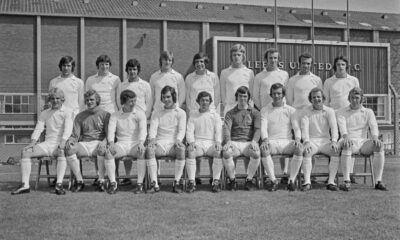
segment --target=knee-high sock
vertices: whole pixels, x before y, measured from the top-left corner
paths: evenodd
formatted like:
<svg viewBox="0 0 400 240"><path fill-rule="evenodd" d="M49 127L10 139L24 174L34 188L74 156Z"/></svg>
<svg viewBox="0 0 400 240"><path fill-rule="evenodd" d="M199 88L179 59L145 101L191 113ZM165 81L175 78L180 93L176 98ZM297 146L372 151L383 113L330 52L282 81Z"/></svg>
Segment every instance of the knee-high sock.
<svg viewBox="0 0 400 240"><path fill-rule="evenodd" d="M223 158L222 160L224 165L227 172L228 176L231 180L235 178L235 165L232 157L228 158L229 159Z"/></svg>
<svg viewBox="0 0 400 240"><path fill-rule="evenodd" d="M67 161L69 165L77 180L78 181L83 181L82 175L80 169L79 161L76 155L77 154L73 154L73 155L67 157Z"/></svg>
<svg viewBox="0 0 400 240"><path fill-rule="evenodd" d="M104 156L97 156L97 161L98 171L99 181L104 181L105 176L106 172L105 165L105 160ZM107 174L108 176L108 171Z"/></svg>
<svg viewBox="0 0 400 240"><path fill-rule="evenodd" d="M269 176L272 181L275 181L276 179L274 171L274 164L271 156L269 155L266 157L262 157L261 160L264 167L266 171L268 176Z"/></svg>
<svg viewBox="0 0 400 240"><path fill-rule="evenodd" d="M304 157L303 160L302 169L304 174L305 184L311 184L311 179L310 179L312 167L312 157Z"/></svg>
<svg viewBox="0 0 400 240"><path fill-rule="evenodd" d="M353 158L351 157L352 151L350 150L342 150L341 157L341 166L343 174L344 181L350 181L350 174L352 170L352 167L354 164Z"/></svg>
<svg viewBox="0 0 400 240"><path fill-rule="evenodd" d="M29 188L30 184L29 185L29 180L31 172L31 159L29 158L22 158L21 161L21 175L22 183L24 184L24 188Z"/></svg>
<svg viewBox="0 0 400 240"><path fill-rule="evenodd" d="M188 175L188 179L194 181L195 179L196 171L197 167L196 165L196 159L191 159L187 158L186 161L186 170ZM197 162L201 162L199 161L197 161Z"/></svg>
<svg viewBox="0 0 400 240"><path fill-rule="evenodd" d="M350 163L351 163L349 171L350 175L352 173L354 173L354 167L355 161L355 157L351 157Z"/></svg>
<svg viewBox="0 0 400 240"><path fill-rule="evenodd" d="M138 184L142 184L146 173L146 160L144 159L138 159L137 162L137 175L138 177L137 182Z"/></svg>
<svg viewBox="0 0 400 240"><path fill-rule="evenodd" d="M195 166L196 164L196 168L195 177L196 177L200 175L201 165L200 167L201 161L196 161ZM188 174L189 176L189 171Z"/></svg>
<svg viewBox="0 0 400 240"><path fill-rule="evenodd" d="M383 170L384 168L385 158L383 150L382 152L374 152L374 156L373 163L374 172L375 182L382 181Z"/></svg>
<svg viewBox="0 0 400 240"><path fill-rule="evenodd" d="M117 182L116 181L116 172L115 159L113 158L111 159L104 160L104 165L109 179L111 183ZM99 166L99 171L100 169L100 164ZM98 158L99 160L99 155Z"/></svg>
<svg viewBox="0 0 400 240"><path fill-rule="evenodd" d="M247 179L252 179L254 176L259 166L260 162L260 158L254 158L250 157L250 159L247 171Z"/></svg>
<svg viewBox="0 0 400 240"><path fill-rule="evenodd" d="M221 172L223 167L222 160L221 158L215 158L213 159L212 168L212 178L215 179L220 180L220 178Z"/></svg>
<svg viewBox="0 0 400 240"><path fill-rule="evenodd" d="M179 182L182 176L185 165L185 160L180 160L176 159L175 162L175 181Z"/></svg>
<svg viewBox="0 0 400 240"><path fill-rule="evenodd" d="M146 159L146 162L150 177L151 181L155 183L155 187L158 187L158 183L157 179L158 173L158 169L157 160L154 158L150 158L152 159Z"/></svg>
<svg viewBox="0 0 400 240"><path fill-rule="evenodd" d="M67 166L67 162L65 156L59 156L61 157L57 157L57 168L56 166L57 181L55 182L59 183L62 183L64 178L65 173Z"/></svg>
<svg viewBox="0 0 400 240"><path fill-rule="evenodd" d="M290 180L294 183L298 173L303 161L303 156L300 156L294 155L291 162L290 167L290 175L289 180Z"/></svg>
<svg viewBox="0 0 400 240"><path fill-rule="evenodd" d="M124 163L125 170L126 176L129 176L131 174L132 166L132 159L128 158L128 160L125 160Z"/></svg>
<svg viewBox="0 0 400 240"><path fill-rule="evenodd" d="M329 175L328 184L334 184L335 186L335 178L338 171L340 159L339 156L331 156L330 158L330 162L328 167L329 169Z"/></svg>

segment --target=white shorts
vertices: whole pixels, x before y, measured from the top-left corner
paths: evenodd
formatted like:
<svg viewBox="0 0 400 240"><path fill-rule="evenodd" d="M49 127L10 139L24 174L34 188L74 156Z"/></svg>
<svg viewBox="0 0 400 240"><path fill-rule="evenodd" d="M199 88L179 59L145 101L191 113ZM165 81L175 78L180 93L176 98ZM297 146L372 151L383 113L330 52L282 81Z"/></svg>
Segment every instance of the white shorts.
<svg viewBox="0 0 400 240"><path fill-rule="evenodd" d="M248 142L242 142L232 141L232 146L238 150L240 155L244 154L246 151L250 146L251 142L250 141ZM248 153L248 150L247 151Z"/></svg>
<svg viewBox="0 0 400 240"><path fill-rule="evenodd" d="M86 150L87 156L92 156L93 154L96 150L98 146L101 141L97 140L93 140L95 141L85 142L79 142L80 145Z"/></svg>
<svg viewBox="0 0 400 240"><path fill-rule="evenodd" d="M368 139L352 139L353 144L351 148L352 152L352 154L360 154L362 146L367 142L370 140ZM343 139L340 139L339 142L340 146L342 145Z"/></svg>
<svg viewBox="0 0 400 240"><path fill-rule="evenodd" d="M322 153L323 154L330 155L330 147L331 141L328 139L312 139L311 138L310 143L312 150L313 155L316 154Z"/></svg>
<svg viewBox="0 0 400 240"><path fill-rule="evenodd" d="M295 150L295 147L294 140L280 139L278 140L270 140L269 143L270 154L273 155L285 154L289 155L293 155Z"/></svg>
<svg viewBox="0 0 400 240"><path fill-rule="evenodd" d="M57 143L46 141L44 141L34 146L40 148L48 157L52 156L56 156L57 155L57 151L59 144Z"/></svg>
<svg viewBox="0 0 400 240"><path fill-rule="evenodd" d="M175 144L175 142L159 140L160 141L157 141L156 145L157 145L156 147L161 150L163 151L164 155L168 155L171 151L172 147L173 148Z"/></svg>
<svg viewBox="0 0 400 240"><path fill-rule="evenodd" d="M121 154L124 156L130 155L132 156L136 156L137 154L136 150L133 148L140 143L139 142L117 142L115 145L119 147L122 151Z"/></svg>
<svg viewBox="0 0 400 240"><path fill-rule="evenodd" d="M196 140L195 145L197 149L197 150L201 150L205 153L207 153L207 152L210 148L214 149L214 147L215 143L212 141L197 141Z"/></svg>

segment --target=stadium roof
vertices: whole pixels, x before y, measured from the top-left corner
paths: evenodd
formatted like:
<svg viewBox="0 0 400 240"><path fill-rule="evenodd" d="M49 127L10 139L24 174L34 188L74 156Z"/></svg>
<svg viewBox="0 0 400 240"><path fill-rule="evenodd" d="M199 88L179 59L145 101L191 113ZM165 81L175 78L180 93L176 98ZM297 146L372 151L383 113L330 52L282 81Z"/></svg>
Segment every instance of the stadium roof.
<svg viewBox="0 0 400 240"><path fill-rule="evenodd" d="M269 7L263 6L228 4L183 2L179 1L145 0L2 0L0 3L0 14L34 16L50 16L81 17L129 19L178 21L205 22L237 23L250 24L274 24L274 10L273 6ZM357 12L351 11L349 17L350 28L355 29L400 31L400 14L389 14L365 12ZM278 25L295 26L303 26L307 27L311 26L311 9L278 7ZM346 11L315 9L314 13L315 27L342 28L346 28Z"/></svg>

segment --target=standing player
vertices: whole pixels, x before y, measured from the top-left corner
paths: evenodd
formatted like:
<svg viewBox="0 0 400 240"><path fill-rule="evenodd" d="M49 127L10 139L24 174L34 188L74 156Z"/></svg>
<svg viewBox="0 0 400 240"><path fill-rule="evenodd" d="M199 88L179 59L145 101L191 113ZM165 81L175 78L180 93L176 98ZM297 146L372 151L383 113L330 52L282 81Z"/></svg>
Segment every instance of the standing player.
<svg viewBox="0 0 400 240"><path fill-rule="evenodd" d="M220 103L220 86L218 76L214 73L206 69L209 62L209 59L207 55L201 52L196 54L193 59L193 66L195 67L195 71L187 76L185 81L186 85L186 111L189 117L191 112L197 112L199 109L199 104L197 100L198 94L203 91L209 92L214 103L210 105L210 110L215 111ZM196 176L200 175L200 160L196 164ZM212 173L212 163L210 160L209 164L211 173ZM196 183L201 183L200 178L196 178Z"/></svg>
<svg viewBox="0 0 400 240"><path fill-rule="evenodd" d="M291 169L299 169L300 166L303 159L303 151L300 136L295 136L296 140L292 140L292 115L296 110L292 107L285 104L283 100L285 96L286 88L280 83L274 83L270 89L270 95L273 101L273 102L262 108L261 113L261 133L262 143L260 147L263 165L267 172L270 179L271 180L267 186L269 191L276 191L278 186L278 182L276 179L274 171L274 164L272 160L271 155L281 154L294 155ZM294 189L294 180L290 180L288 188L290 189Z"/></svg>
<svg viewBox="0 0 400 240"><path fill-rule="evenodd" d="M53 88L57 88L61 89L64 93L65 100L63 104L66 107L72 110L75 117L80 111L83 111L85 107L83 96L84 92L84 82L73 74L75 67L75 60L70 56L63 56L59 62L59 68L61 72L61 75L51 80L49 86L49 91Z"/></svg>
<svg viewBox="0 0 400 240"><path fill-rule="evenodd" d="M137 173L138 171L137 187L134 192L137 193L143 193L143 182L146 172L145 149L144 144L147 134L147 123L145 113L135 107L136 101L136 93L130 90L124 90L120 95L120 100L122 107L120 110L112 114L109 121L107 138L108 144L108 149L111 154L105 154L105 165L112 165L115 161L117 159L127 156L137 158ZM115 144L114 140L116 136L117 141ZM107 175L116 174L111 172Z"/></svg>
<svg viewBox="0 0 400 240"><path fill-rule="evenodd" d="M338 135L338 130L336 118L334 110L324 105L325 96L322 89L318 88L313 88L309 94L309 100L312 104L312 106L305 109L304 117L302 118L301 123L302 134L304 150L304 157L302 166L305 182L302 188L303 191L307 191L311 189L311 182L310 178L312 166L312 156L319 153L325 154L330 156L329 169L329 176L327 189L333 191L337 191L338 189L334 181L339 165L339 156L340 150L337 143ZM299 169L293 169L293 174L297 174ZM296 175L289 177L293 181L296 177Z"/></svg>
<svg viewBox="0 0 400 240"><path fill-rule="evenodd" d="M112 114L114 112L118 110L118 101L117 90L121 82L119 77L111 73L110 70L111 65L112 65L110 57L106 55L100 55L96 60L96 65L98 70L97 74L89 77L86 82L86 91L91 90L95 90L99 95L101 99L100 108Z"/></svg>
<svg viewBox="0 0 400 240"><path fill-rule="evenodd" d="M64 94L62 90L58 88L54 88L49 91L49 100L51 104L51 108L44 110L40 115L34 131L31 138L31 143L23 149L22 153L21 166L22 184L15 190L11 194L13 195L26 193L30 192L29 180L31 171L31 158L38 157L46 157L57 156L57 178L55 192L58 195L64 195L65 193L62 184L67 165L64 153L64 148L66 141L70 135L72 130L72 111L63 105L64 99ZM45 141L41 143L37 143L41 134L46 129Z"/></svg>
<svg viewBox="0 0 400 240"><path fill-rule="evenodd" d="M222 136L222 123L219 114L213 111L210 111L210 106L213 100L211 95L209 92L203 91L198 94L197 102L200 106L199 110L191 113L188 121L186 133L186 139L188 143L186 165L189 181L188 193L192 193L195 189L196 157L207 156L213 158L212 170L212 192L220 192L220 187L219 183L222 166L221 152L222 148L221 144Z"/></svg>
<svg viewBox="0 0 400 240"><path fill-rule="evenodd" d="M249 89L245 86L243 86L238 88L235 94L236 100L238 104L226 114L223 129L224 144L223 149L223 163L226 169L230 182L229 180L228 190L237 190L237 184L235 178L235 164L233 158L235 157L242 156L249 157L250 160L247 165L246 174L247 174L245 188L250 191L256 189L252 181L252 180L260 163L260 151L258 143L260 139L260 130L261 120L259 111L249 105L251 95Z"/></svg>
<svg viewBox="0 0 400 240"><path fill-rule="evenodd" d="M324 86L324 92L326 96L326 105L336 110L341 108L346 107L350 104L348 99L348 95L351 89L355 87L359 87L359 80L355 77L352 76L347 73L349 66L348 59L343 56L339 56L334 59L333 67L335 74L330 78L326 79Z"/></svg>
<svg viewBox="0 0 400 240"><path fill-rule="evenodd" d="M163 51L160 55L159 61L160 69L151 75L150 80L150 84L154 103L152 105L154 110L158 110L163 109L163 104L161 101L161 91L166 85L170 86L174 88L177 96L177 107L183 107L186 95L185 83L182 75L173 69L172 70L172 66L174 61L174 57L172 52L167 51Z"/></svg>
<svg viewBox="0 0 400 240"><path fill-rule="evenodd" d="M235 107L236 103L235 96L234 94L239 87L245 86L253 92L254 76L253 71L245 66L246 58L246 50L244 46L240 44L236 44L231 47L230 52L231 65L227 68L222 70L220 75L221 93L221 99L224 109L223 116L225 116L228 111Z"/></svg>
<svg viewBox="0 0 400 240"><path fill-rule="evenodd" d="M152 102L153 102L151 89L150 84L146 81L142 80L139 76L141 69L141 65L139 61L135 59L129 59L126 64L125 69L128 75L127 81L123 82L120 86L117 91L117 96L120 96L121 92L127 89L132 91L136 94L136 99L135 108L144 112L146 116L146 119L150 119L151 112L152 108ZM126 175L129 176L131 172L132 166L132 160L125 160L124 164ZM126 178L119 184L122 186L131 184L130 178ZM123 105L119 100L119 106Z"/></svg>
<svg viewBox="0 0 400 240"><path fill-rule="evenodd" d="M75 192L79 192L84 188L84 184L80 169L78 157L86 157L97 156L97 163L99 167L98 191L104 191L105 186L104 181L104 167L106 167L108 173L115 172L115 164L114 162L104 165L104 155L106 144L106 138L108 123L109 123L110 113L104 110L99 107L101 100L100 95L94 90L88 90L84 95L87 109L76 116L74 122L72 134L66 143L65 150L68 163L77 180L76 185L73 190ZM109 191L111 193L115 193L117 187L115 179L115 175L110 174L109 177L111 184Z"/></svg>
<svg viewBox="0 0 400 240"><path fill-rule="evenodd" d="M284 86L286 85L289 78L289 76L287 72L278 68L279 57L279 53L277 49L271 48L266 51L264 55L264 59L267 64L266 69L256 75L254 81L254 86L253 91L254 95L253 100L254 98L254 103L260 110L264 107L270 104L272 100L271 96L264 94L270 92L271 85L275 83L280 83Z"/></svg>
<svg viewBox="0 0 400 240"><path fill-rule="evenodd" d="M156 109L152 114L148 136L149 142L146 151L146 160L148 164L151 179L152 180L150 192L159 192L159 187L157 181L157 166L156 157L168 156L175 157L175 180L173 184L173 192L178 193L182 192L180 182L185 164L185 146L182 142L185 136L186 126L186 112L177 106L177 94L174 87L166 86L161 90L161 101L164 105L162 109Z"/></svg>
<svg viewBox="0 0 400 240"><path fill-rule="evenodd" d="M346 107L350 104L348 99L348 95L349 91L355 87L359 87L359 80L355 77L348 74L349 64L348 59L344 56L339 56L334 59L333 67L335 74L330 78L326 79L324 86L324 92L327 98L326 105L336 110ZM353 173L354 162L355 158L351 158L351 164L350 173ZM356 183L355 179L351 175L351 182Z"/></svg>
<svg viewBox="0 0 400 240"><path fill-rule="evenodd" d="M349 100L351 104L337 111L337 115L338 123L342 138L340 142L342 147L341 164L344 177L344 185L342 186L342 190L349 191L351 186L350 177L350 171L354 164L351 160L351 155L353 154L373 155L375 183L375 189L387 191L386 187L382 182L383 169L385 161L384 148L382 143L378 138L379 131L374 112L370 109L362 107L363 98L364 98L362 89L356 87L349 91L348 101ZM368 131L370 131L371 138L368 138Z"/></svg>

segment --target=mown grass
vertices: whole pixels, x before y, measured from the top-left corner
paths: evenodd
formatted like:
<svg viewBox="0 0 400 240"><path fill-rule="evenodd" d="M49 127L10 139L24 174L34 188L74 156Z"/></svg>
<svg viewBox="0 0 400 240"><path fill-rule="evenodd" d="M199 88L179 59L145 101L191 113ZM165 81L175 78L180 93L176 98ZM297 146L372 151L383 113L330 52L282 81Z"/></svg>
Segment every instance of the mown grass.
<svg viewBox="0 0 400 240"><path fill-rule="evenodd" d="M131 192L132 186L122 187L116 195L95 192L93 187L87 187L84 192L74 194L68 191L66 196L59 196L50 193L51 189L47 187L45 181L41 182L39 190L23 195L11 196L10 191L19 183L19 166L0 166L0 204L1 208L0 223L0 239L400 239L400 160L392 158L387 161L384 174L384 179L390 191L384 192L373 190L370 184L355 184L350 192L330 192L325 189L323 184L317 185L309 192L288 192L282 188L278 192L271 193L264 190L249 192L242 190L235 192L224 191L218 194L210 193L208 185L201 185L195 194L172 194L169 182L163 182L162 191L156 194L135 195Z"/></svg>

